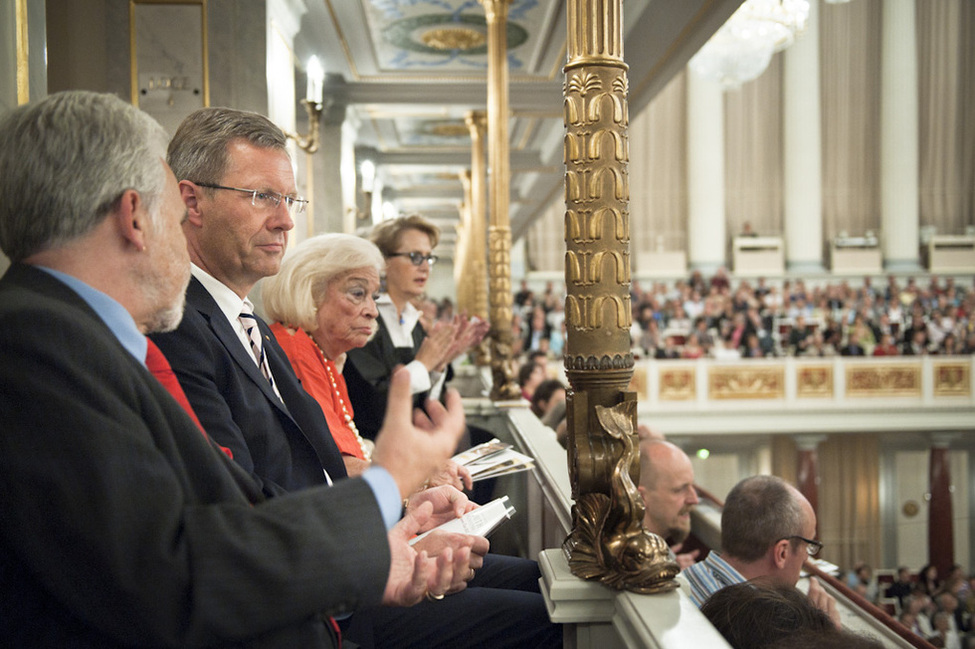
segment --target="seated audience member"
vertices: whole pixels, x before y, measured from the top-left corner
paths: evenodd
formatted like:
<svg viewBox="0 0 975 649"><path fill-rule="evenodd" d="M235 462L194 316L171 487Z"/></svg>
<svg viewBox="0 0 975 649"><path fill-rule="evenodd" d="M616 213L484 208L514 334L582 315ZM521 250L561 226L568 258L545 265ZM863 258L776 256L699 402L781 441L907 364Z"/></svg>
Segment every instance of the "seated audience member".
<svg viewBox="0 0 975 649"><path fill-rule="evenodd" d="M350 476L359 475L369 466L373 442L362 437L358 431L341 368L349 349L361 347L375 331L377 312L374 300L379 284L379 274L384 264L381 253L373 244L359 237L343 234L324 234L305 240L284 258L279 273L265 280L262 291L265 313L274 322L270 327L305 390L318 402ZM430 481L430 485L450 484L459 489L472 488L469 470L450 461L447 467Z"/></svg>
<svg viewBox="0 0 975 649"><path fill-rule="evenodd" d="M699 341L699 334L695 331L688 336L681 352L681 358L688 359L695 359L700 358L706 355L706 351Z"/></svg>
<svg viewBox="0 0 975 649"><path fill-rule="evenodd" d="M721 517L722 553L710 552L705 560L684 569L679 576L687 582L689 596L698 607L713 593L730 585L752 581L775 586L795 587L803 564L808 557L817 554L822 546L814 539L816 532L816 515L806 498L796 489L778 477L762 475L744 479L729 492ZM815 578L810 578L808 596L813 604L827 613L831 619L838 620L835 600L829 596Z"/></svg>
<svg viewBox="0 0 975 649"><path fill-rule="evenodd" d="M867 356L866 349L860 339L860 333L855 329L850 329L848 336L847 344L840 348L840 356Z"/></svg>
<svg viewBox="0 0 975 649"><path fill-rule="evenodd" d="M534 414L541 419L559 402L564 402L566 398L566 392L565 387L559 379L546 379L537 386L532 395L531 402L531 409Z"/></svg>
<svg viewBox="0 0 975 649"><path fill-rule="evenodd" d="M875 602L877 594L877 586L872 577L872 568L867 564L863 562L858 562L850 572L847 577L847 585L855 592L869 601Z"/></svg>
<svg viewBox="0 0 975 649"><path fill-rule="evenodd" d="M934 615L932 619L933 632L927 638L928 642L937 647L947 649L962 649L961 638L958 632L951 625L952 617L949 612L942 610L938 610Z"/></svg>
<svg viewBox="0 0 975 649"><path fill-rule="evenodd" d="M395 379L389 421L376 444L374 466L362 479L267 500L258 485L211 442L185 410L146 369L147 332L172 330L181 320L190 259L180 225L188 216L175 178L164 161L167 133L151 118L115 96L76 91L56 94L0 116L0 247L13 263L0 281L0 462L3 553L0 557L0 636L6 645L22 647L122 647L145 646L338 647L340 641L329 616L380 604L412 604L428 593L442 593L466 573L467 549L433 562L406 542L431 517L428 503L386 532L398 516L400 504L454 448L464 426L460 399L451 395L446 409L434 404L426 421L412 425L406 375Z"/></svg>
<svg viewBox="0 0 975 649"><path fill-rule="evenodd" d="M897 575L895 580L885 591L884 595L887 597L895 597L898 599L900 608L904 609L906 600L913 588L913 582L909 568L905 566L900 566L897 571Z"/></svg>
<svg viewBox="0 0 975 649"><path fill-rule="evenodd" d="M680 349L677 347L675 337L671 335L665 336L664 346L657 349L655 353L655 358L667 360L670 359L679 359L681 355Z"/></svg>
<svg viewBox="0 0 975 649"><path fill-rule="evenodd" d="M792 355L797 356L805 355L810 343L810 337L814 331L814 327L809 326L804 315L800 315L796 317L794 324L789 333L788 344L791 351Z"/></svg>
<svg viewBox="0 0 975 649"><path fill-rule="evenodd" d="M719 590L709 597L700 608L702 612L734 649L761 649L780 641L794 637L797 633L809 631L835 638L839 627L826 613L811 604L808 598L794 587L759 584L741 583Z"/></svg>
<svg viewBox="0 0 975 649"><path fill-rule="evenodd" d="M690 510L700 502L694 484L694 471L690 460L680 448L669 442L646 435L640 435L640 482L638 486L645 508L643 524L646 529L664 539L671 548L672 553L680 548L691 532ZM675 559L682 569L694 563L700 552L696 550L689 553L674 555Z"/></svg>
<svg viewBox="0 0 975 649"><path fill-rule="evenodd" d="M932 598L939 590L942 583L939 577L937 565L932 564L927 564L921 568L918 574L917 583L923 593Z"/></svg>
<svg viewBox="0 0 975 649"><path fill-rule="evenodd" d="M372 230L371 239L385 257L385 291L376 302L379 313L377 333L365 346L349 350L343 370L360 434L366 438L373 439L383 418L389 379L394 368L400 364L406 365L411 375L411 388L416 395L426 395L435 399L440 398L444 384L451 379L452 372L451 363L481 341L488 328L487 322L456 315L451 321L436 320L429 332L418 326L419 314L412 301L423 297L432 267L438 257L432 252L439 241L440 229L419 214L383 221Z"/></svg>
<svg viewBox="0 0 975 649"><path fill-rule="evenodd" d="M900 350L894 342L894 337L888 333L881 335L880 341L873 351L873 356L893 356L900 355Z"/></svg>
<svg viewBox="0 0 975 649"><path fill-rule="evenodd" d="M258 280L278 273L300 199L296 199L293 169L281 130L261 115L223 108L204 108L184 119L170 144L168 158L179 181L187 216L183 228L193 265L184 320L174 332L153 337L165 353L208 434L233 451L235 458L272 496L346 481L346 468L318 402L303 389L288 360L266 323L254 313L247 296ZM554 646L561 643L561 627L550 623L537 584L539 573L534 562L486 556L489 543L485 538L461 534L438 534L418 542L415 550L449 558L455 555L468 556L445 600L423 602L413 608L370 608L341 621L346 635L359 645L394 646L471 646L475 643ZM408 494L407 512L432 504L442 523L468 510L468 498L450 486ZM385 393L373 409L387 406ZM432 399L425 406L438 411Z"/></svg>
<svg viewBox="0 0 975 649"><path fill-rule="evenodd" d="M521 390L522 397L530 402L535 390L546 378L545 368L537 363L529 361L521 366L518 373L518 383Z"/></svg>

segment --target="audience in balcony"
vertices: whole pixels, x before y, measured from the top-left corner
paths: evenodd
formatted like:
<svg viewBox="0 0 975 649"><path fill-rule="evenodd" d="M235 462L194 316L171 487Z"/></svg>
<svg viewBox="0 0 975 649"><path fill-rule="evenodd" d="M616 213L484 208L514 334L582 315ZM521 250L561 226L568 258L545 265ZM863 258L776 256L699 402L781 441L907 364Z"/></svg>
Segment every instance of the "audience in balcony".
<svg viewBox="0 0 975 649"><path fill-rule="evenodd" d="M634 280L630 292L633 316L631 330L632 351L639 357L660 358L725 358L797 355L826 356L844 352L849 355L954 355L975 353L975 292L959 286L952 280L888 277L884 288L876 288L868 276L857 284L844 281L812 286L800 279L783 281L781 285L769 284L765 279L732 281L722 268L710 278L695 270L688 280L679 280L671 284L656 282L645 288ZM550 281L541 297L534 295L525 282L515 296L516 342L546 348L550 359L557 360L562 352L563 297ZM762 353L747 351L749 334L755 334Z"/></svg>

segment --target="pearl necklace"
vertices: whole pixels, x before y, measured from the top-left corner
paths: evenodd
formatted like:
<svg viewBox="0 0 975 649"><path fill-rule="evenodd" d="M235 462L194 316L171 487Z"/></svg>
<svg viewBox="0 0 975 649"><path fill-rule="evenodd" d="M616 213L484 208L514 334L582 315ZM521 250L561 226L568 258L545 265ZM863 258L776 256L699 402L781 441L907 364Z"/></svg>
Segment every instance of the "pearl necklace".
<svg viewBox="0 0 975 649"><path fill-rule="evenodd" d="M339 389L331 368L332 364L326 356L320 346L314 338L309 335L323 361L323 365L337 400L341 408L344 421L355 437L361 449L366 460L371 462L371 457L374 446L374 442L362 438L347 407Z"/></svg>

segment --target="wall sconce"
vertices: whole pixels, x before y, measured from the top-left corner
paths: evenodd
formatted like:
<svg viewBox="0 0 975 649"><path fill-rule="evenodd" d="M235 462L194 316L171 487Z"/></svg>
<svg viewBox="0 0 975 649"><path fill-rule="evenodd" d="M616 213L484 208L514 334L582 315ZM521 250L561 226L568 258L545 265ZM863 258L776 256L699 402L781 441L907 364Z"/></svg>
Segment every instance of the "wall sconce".
<svg viewBox="0 0 975 649"><path fill-rule="evenodd" d="M310 154L315 153L320 147L320 121L324 109L323 96L324 71L316 55L309 59L306 70L307 74L307 81L306 98L301 101L307 112L309 127L308 135L288 134L295 141L298 147Z"/></svg>

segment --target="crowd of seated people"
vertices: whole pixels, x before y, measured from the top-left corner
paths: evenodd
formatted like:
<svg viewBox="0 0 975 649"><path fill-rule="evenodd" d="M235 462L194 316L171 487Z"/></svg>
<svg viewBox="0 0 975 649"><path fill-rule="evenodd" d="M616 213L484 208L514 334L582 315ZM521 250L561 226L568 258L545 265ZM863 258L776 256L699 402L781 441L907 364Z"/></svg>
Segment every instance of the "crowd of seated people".
<svg viewBox="0 0 975 649"><path fill-rule="evenodd" d="M698 271L672 284L656 282L644 289L636 279L631 285L632 349L637 356L662 359L729 358L761 358L773 356L830 356L955 355L975 353L975 292L956 283L953 278L888 276L885 286L875 286L871 276L854 283L844 280L815 285L802 279L786 279L777 285L764 279L732 281L724 269L718 269L711 278ZM554 359L560 358L565 341L563 297L549 281L542 295L536 295L524 281L514 297L513 333L519 354L541 349Z"/></svg>
<svg viewBox="0 0 975 649"><path fill-rule="evenodd" d="M972 623L975 612L975 574L965 575L963 568L956 564L947 577L940 579L937 566L931 564L925 565L915 574L906 566L899 567L892 581L881 581L866 563L858 562L846 575L846 583L852 590L873 603L886 606L900 623L916 635L936 646L952 649L975 649L975 628Z"/></svg>

